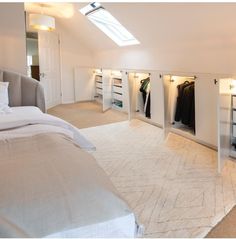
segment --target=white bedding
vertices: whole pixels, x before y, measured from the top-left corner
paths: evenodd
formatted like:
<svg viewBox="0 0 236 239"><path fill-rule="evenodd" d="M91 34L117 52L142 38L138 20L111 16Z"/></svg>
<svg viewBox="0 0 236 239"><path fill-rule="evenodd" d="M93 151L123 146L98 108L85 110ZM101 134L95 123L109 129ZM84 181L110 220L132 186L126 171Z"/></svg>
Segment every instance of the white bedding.
<svg viewBox="0 0 236 239"><path fill-rule="evenodd" d="M4 115L0 115L0 140L7 140L24 137L32 136L45 133L58 133L63 134L69 137L75 141L81 148L88 150L93 150L95 149L94 145L90 142L74 127L68 123L62 120L47 114L43 114L38 108L34 107L12 107L12 112ZM128 215L120 216L111 220L101 222L90 225L87 225L68 230L60 231L45 237L132 237L136 236L141 233L142 227L137 226L134 214L130 212Z"/></svg>
<svg viewBox="0 0 236 239"><path fill-rule="evenodd" d="M127 238L132 238L139 235L138 228L135 222L135 218L134 214L131 214L121 217L108 221L91 225L81 227L71 230L59 232L51 235L47 236L47 238L69 238L73 237L88 238L88 237L95 238L93 237L100 238L124 238L129 237Z"/></svg>
<svg viewBox="0 0 236 239"><path fill-rule="evenodd" d="M42 113L37 107L26 106L24 107L11 107L11 112L6 114L0 115L0 130L1 131L0 139L14 138L19 137L26 136L30 135L30 136L41 133L50 132L64 133L75 141L82 149L89 150L96 150L95 146L88 140L83 136L77 128L65 121L51 115Z"/></svg>

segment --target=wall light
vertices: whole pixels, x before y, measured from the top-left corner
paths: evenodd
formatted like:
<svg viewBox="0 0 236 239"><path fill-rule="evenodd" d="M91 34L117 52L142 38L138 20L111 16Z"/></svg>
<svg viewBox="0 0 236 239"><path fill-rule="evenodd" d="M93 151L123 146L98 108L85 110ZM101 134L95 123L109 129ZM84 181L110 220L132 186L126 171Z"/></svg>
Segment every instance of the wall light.
<svg viewBox="0 0 236 239"><path fill-rule="evenodd" d="M41 14L29 14L29 23L30 27L31 27L38 30L43 30L50 31L55 30L55 18L53 17Z"/></svg>

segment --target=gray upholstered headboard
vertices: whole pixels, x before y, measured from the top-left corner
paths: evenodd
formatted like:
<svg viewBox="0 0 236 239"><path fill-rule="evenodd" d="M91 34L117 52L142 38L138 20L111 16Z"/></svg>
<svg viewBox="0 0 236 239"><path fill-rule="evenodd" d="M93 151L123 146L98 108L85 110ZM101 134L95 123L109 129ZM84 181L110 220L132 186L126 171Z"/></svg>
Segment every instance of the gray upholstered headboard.
<svg viewBox="0 0 236 239"><path fill-rule="evenodd" d="M5 71L0 69L0 81L9 82L9 106L13 107L14 106L36 106L41 109L42 112L45 112L45 102L44 91L42 85L36 80L32 78L12 72Z"/></svg>

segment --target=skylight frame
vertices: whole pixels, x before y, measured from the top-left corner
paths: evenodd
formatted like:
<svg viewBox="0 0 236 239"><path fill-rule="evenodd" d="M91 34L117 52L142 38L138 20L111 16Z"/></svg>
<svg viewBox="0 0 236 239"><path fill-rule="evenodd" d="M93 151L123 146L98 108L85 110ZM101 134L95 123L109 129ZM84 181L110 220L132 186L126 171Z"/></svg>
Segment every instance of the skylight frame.
<svg viewBox="0 0 236 239"><path fill-rule="evenodd" d="M110 38L114 41L117 45L122 46L136 45L141 43L121 24L121 23L104 8L102 7L100 3L96 2L95 2L88 5L81 9L80 8L80 12L84 15L87 16L90 21L95 25Z"/></svg>

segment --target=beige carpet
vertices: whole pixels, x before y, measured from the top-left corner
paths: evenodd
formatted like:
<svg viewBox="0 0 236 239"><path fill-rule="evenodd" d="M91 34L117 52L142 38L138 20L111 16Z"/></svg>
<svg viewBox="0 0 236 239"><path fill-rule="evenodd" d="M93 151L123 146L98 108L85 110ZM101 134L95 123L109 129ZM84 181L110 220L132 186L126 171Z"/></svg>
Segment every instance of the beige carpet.
<svg viewBox="0 0 236 239"><path fill-rule="evenodd" d="M209 238L236 238L236 208L235 206L225 218L213 228L207 236Z"/></svg>
<svg viewBox="0 0 236 239"><path fill-rule="evenodd" d="M61 118L69 122L75 126L79 128L84 128L96 126L113 123L116 122L124 121L128 119L128 115L119 111L111 109L103 113L101 104L99 104L95 102L82 102L84 103L79 103L60 105L52 108L48 110L48 113Z"/></svg>
<svg viewBox="0 0 236 239"><path fill-rule="evenodd" d="M228 160L222 175L217 175L217 152L187 139L170 133L167 140L163 142L163 131L155 126L150 125L138 120L132 120L131 122L127 121L107 125L84 129L80 130L96 145L97 151L92 153L100 165L109 176L119 192L126 200L137 216L139 222L145 226L145 237L204 237L231 209L235 205L236 199L236 163Z"/></svg>

